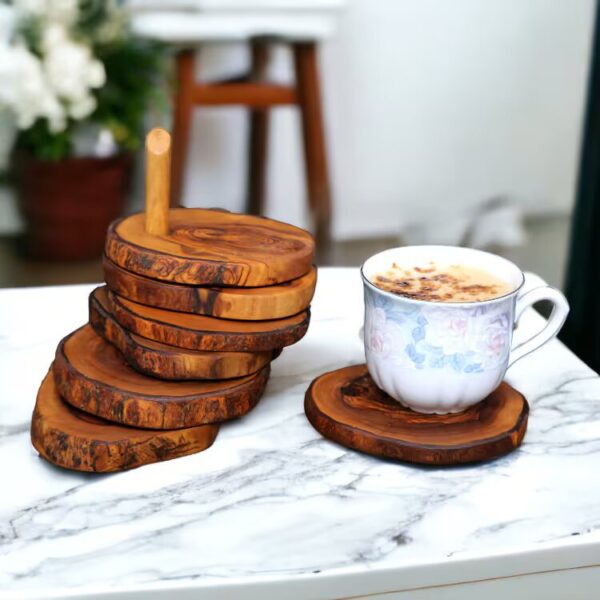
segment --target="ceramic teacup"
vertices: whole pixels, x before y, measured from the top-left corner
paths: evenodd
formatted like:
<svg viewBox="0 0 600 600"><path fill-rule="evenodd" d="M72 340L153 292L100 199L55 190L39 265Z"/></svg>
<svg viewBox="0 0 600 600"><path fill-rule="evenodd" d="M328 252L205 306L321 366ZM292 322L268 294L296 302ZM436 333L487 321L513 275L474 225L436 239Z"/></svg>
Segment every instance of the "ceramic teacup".
<svg viewBox="0 0 600 600"><path fill-rule="evenodd" d="M493 254L466 248L439 246L412 246L387 250L369 258L361 268L364 286L365 308L364 341L368 369L376 385L397 401L417 412L445 414L461 411L485 398L500 384L508 367L521 358L537 349L557 335L567 316L569 309L567 301L561 292L549 286L541 286L523 293L524 274L514 263ZM454 264L484 270L510 284L512 290L505 295L487 300L468 302L439 302L411 299L382 290L373 284L375 276L389 269L395 261L399 266L426 264L430 261L440 264ZM511 349L513 330L523 310L541 300L549 300L554 306L545 328L524 342Z"/></svg>

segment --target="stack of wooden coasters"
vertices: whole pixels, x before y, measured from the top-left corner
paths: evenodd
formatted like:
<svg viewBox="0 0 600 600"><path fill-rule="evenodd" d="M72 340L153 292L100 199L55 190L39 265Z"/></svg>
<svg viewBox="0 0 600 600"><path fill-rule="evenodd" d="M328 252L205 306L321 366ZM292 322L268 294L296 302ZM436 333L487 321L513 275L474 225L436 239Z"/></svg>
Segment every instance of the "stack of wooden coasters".
<svg viewBox="0 0 600 600"><path fill-rule="evenodd" d="M314 242L310 234L296 227L264 218L205 209L169 209L170 136L163 130L152 130L147 140L146 212L116 221L108 229L104 267L106 285L93 290L89 300L89 323L60 341L54 362L39 391L31 427L33 445L43 457L60 466L77 470L103 472L121 470L197 452L211 446L217 434L219 423L245 415L257 404L267 384L271 362L284 348L302 339L311 320L309 307L315 289Z"/></svg>

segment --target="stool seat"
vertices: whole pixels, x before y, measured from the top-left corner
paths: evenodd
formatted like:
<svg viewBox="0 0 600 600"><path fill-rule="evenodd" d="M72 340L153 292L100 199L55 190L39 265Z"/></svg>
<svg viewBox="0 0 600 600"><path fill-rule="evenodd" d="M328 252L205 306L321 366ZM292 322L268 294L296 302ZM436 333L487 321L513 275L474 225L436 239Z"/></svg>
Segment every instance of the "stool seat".
<svg viewBox="0 0 600 600"><path fill-rule="evenodd" d="M288 10L310 12L329 10L338 10L345 4L346 0L128 0L127 4L131 9L138 10L211 11L250 11L257 12L261 11Z"/></svg>
<svg viewBox="0 0 600 600"><path fill-rule="evenodd" d="M331 36L335 31L337 18L333 15L324 14L318 15L301 13L290 15L279 13L233 13L221 12L217 14L209 13L195 13L167 11L139 13L133 16L132 29L137 35L172 44L191 45L206 41L214 42L243 41L255 37L270 37L293 41L320 40Z"/></svg>
<svg viewBox="0 0 600 600"><path fill-rule="evenodd" d="M133 12L133 29L136 34L173 44L192 44L204 41L240 41L255 37L271 37L294 41L316 41L330 36L335 32L338 14L345 0L142 0L129 0L128 5Z"/></svg>

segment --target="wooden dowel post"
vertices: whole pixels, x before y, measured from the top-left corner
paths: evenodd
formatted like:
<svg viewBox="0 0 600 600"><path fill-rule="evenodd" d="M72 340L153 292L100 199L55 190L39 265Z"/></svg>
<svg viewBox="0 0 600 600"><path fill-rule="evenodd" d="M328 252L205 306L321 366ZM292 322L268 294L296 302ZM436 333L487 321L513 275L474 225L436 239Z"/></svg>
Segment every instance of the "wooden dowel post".
<svg viewBox="0 0 600 600"><path fill-rule="evenodd" d="M163 129L155 128L146 137L146 188L145 192L146 206L146 217L145 226L148 233L155 235L167 235L169 230L170 178L171 154L171 135Z"/></svg>

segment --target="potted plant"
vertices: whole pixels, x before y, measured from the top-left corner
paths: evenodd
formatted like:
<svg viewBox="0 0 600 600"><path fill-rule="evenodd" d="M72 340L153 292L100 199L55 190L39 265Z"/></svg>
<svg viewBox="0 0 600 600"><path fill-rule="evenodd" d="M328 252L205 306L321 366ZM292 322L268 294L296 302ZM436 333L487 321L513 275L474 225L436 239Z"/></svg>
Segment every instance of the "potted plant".
<svg viewBox="0 0 600 600"><path fill-rule="evenodd" d="M11 162L19 205L26 224L26 249L31 256L49 259L79 259L101 255L107 225L123 211L132 165L132 154L140 146L144 118L150 105L160 100L161 85L157 85L163 66L163 49L155 43L135 38L130 31L128 14L113 0L15 0L12 4L12 32L10 39L0 51L0 107L12 114L17 126Z"/></svg>

